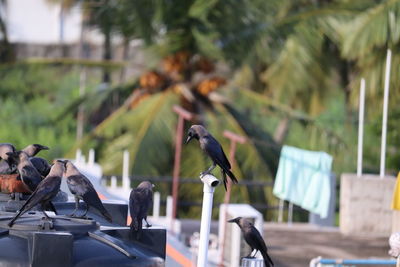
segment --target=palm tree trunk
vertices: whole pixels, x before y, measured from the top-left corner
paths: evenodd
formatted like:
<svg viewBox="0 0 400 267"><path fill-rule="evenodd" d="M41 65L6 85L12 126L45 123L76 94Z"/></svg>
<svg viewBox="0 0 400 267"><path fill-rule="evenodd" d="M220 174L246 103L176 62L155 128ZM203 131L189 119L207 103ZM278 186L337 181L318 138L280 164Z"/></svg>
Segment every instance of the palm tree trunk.
<svg viewBox="0 0 400 267"><path fill-rule="evenodd" d="M103 58L103 60L108 61L112 59L111 44L111 33L108 29L107 31L104 31ZM103 83L111 84L111 74L109 69L105 68L103 72L103 80L102 78Z"/></svg>
<svg viewBox="0 0 400 267"><path fill-rule="evenodd" d="M341 83L341 87L343 88L345 96L345 100L346 120L346 125L348 125L351 123L352 115L350 104L350 98L351 92L349 84L350 84L349 71L350 71L349 62L345 61L346 60L341 60L339 63L339 70Z"/></svg>
<svg viewBox="0 0 400 267"><path fill-rule="evenodd" d="M276 129L274 135L274 139L276 143L282 144L286 138L290 124L290 122L289 118L285 117L279 123Z"/></svg>
<svg viewBox="0 0 400 267"><path fill-rule="evenodd" d="M0 61L3 62L7 62L15 60L15 56L12 45L9 42L8 38L7 27L5 21L3 20L5 19L0 16L0 33L2 37L2 40L0 40ZM0 8L4 8L4 4L0 4Z"/></svg>
<svg viewBox="0 0 400 267"><path fill-rule="evenodd" d="M128 61L129 51L129 46L130 42L129 38L124 38L123 43L123 45L122 50L123 48L122 55L122 60L126 62ZM124 83L125 82L126 72L126 68L124 67L121 68L120 77L120 83Z"/></svg>

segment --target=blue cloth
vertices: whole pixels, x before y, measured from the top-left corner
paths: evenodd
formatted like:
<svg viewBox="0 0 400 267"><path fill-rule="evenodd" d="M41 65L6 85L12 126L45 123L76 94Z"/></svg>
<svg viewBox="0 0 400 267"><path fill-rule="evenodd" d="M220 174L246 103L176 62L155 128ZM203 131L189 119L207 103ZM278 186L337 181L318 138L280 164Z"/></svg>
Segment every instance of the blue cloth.
<svg viewBox="0 0 400 267"><path fill-rule="evenodd" d="M311 212L319 214L322 218L326 218L328 214L329 204L331 191L330 184L332 157L328 154L324 152L309 151L289 146L283 146L281 153L277 174L275 181L273 192L278 198L286 200L295 204Z"/></svg>

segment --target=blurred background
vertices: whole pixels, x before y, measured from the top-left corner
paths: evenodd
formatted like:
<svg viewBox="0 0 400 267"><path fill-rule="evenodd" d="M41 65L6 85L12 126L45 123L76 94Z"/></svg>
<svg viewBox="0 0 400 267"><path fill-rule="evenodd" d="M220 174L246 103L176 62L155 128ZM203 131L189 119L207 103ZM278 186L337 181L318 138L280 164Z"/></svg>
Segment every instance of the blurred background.
<svg viewBox="0 0 400 267"><path fill-rule="evenodd" d="M393 51L389 106L386 170L388 174L396 174L400 155L398 148L400 129L397 125L400 98L399 81L400 1L349 0L238 0L190 0L185 1L131 0L0 0L0 140L21 148L33 142L48 145L51 149L41 154L49 160L58 157L73 157L78 147L84 154L93 149L105 175L121 175L123 151L128 150L130 154L129 174L133 175L132 185L137 185L136 177L158 177L157 186L162 198L170 194L175 151L174 147L178 115L172 110L175 104L196 115L193 120L185 122L185 130L193 123L203 123L221 143L228 155L230 141L222 135L226 129L245 137L246 143L237 145L233 171L242 183L233 188L231 202L249 203L263 214L265 221L277 220L278 200L272 193L281 147L285 144L309 150L325 151L333 156L333 171L338 178L342 172L356 172L359 84L362 76L366 79L366 107L364 149L364 172L379 173L383 84L387 48ZM202 184L193 182L210 163L195 144L182 147L180 177L184 183L180 184L177 217L199 219L201 210ZM307 212L295 206L294 221L307 221ZM215 200L216 204L223 202L224 190L217 190Z"/></svg>

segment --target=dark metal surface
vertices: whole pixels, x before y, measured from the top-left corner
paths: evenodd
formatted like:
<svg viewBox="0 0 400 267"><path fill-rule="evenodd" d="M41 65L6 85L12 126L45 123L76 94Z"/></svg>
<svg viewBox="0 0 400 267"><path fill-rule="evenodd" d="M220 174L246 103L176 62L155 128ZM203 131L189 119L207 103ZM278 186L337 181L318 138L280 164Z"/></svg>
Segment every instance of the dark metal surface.
<svg viewBox="0 0 400 267"><path fill-rule="evenodd" d="M113 224L108 223L96 210L90 210L86 218L72 218L66 215L74 210L74 202L54 202L59 216L48 211L51 221L45 219L42 212L33 210L25 214L10 228L7 224L14 216L16 212L6 212L3 207L7 205L6 195L0 195L0 267L5 266L98 266L165 266L166 229L153 227L143 229L142 238L139 242L129 234L129 227L126 227L127 205L109 203L105 203L105 207L115 219ZM12 200L14 209L22 205L23 201Z"/></svg>

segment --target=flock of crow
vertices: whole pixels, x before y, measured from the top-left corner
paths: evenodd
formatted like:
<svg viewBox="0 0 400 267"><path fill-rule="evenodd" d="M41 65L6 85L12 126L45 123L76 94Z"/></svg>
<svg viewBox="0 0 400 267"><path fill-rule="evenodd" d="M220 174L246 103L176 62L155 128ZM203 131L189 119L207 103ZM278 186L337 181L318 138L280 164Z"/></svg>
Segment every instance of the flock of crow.
<svg viewBox="0 0 400 267"><path fill-rule="evenodd" d="M79 201L82 200L86 203L86 209L83 215L79 216L84 219L90 207L94 207L110 222L112 222L112 217L104 207L94 187L88 178L83 175L74 165L70 160L55 160L51 166L45 159L35 156L42 150L48 150L49 148L45 146L37 144L30 145L18 152L13 145L8 143L2 143L0 146L0 174L10 174L19 173L19 178L25 186L32 193L8 225L12 227L15 221L22 215L37 205L40 204L46 219L50 221L50 217L46 214L45 210L52 210L57 214L51 200L59 193L62 179L65 178L69 189L75 198L75 211L69 216L74 217L79 207ZM231 166L219 142L201 125L192 125L188 131L188 136L185 144L189 143L193 138L199 141L201 149L210 157L213 163L211 167L200 174L203 175L208 174L218 165L221 169L224 185L226 190L227 175L234 184L238 182L231 170ZM145 220L147 228L151 226L147 221L147 213L153 201L153 193L152 189L154 185L147 181L144 181L131 191L129 201L129 207L132 220L130 226L131 232L136 234L136 239L140 238L142 227L142 221ZM239 217L228 221L228 222L237 224L240 228L246 242L251 248L251 253L246 257L251 257L253 251L260 251L264 259L266 267L274 265L267 253L267 248L265 243L258 231L251 222L244 218Z"/></svg>

